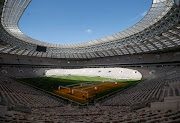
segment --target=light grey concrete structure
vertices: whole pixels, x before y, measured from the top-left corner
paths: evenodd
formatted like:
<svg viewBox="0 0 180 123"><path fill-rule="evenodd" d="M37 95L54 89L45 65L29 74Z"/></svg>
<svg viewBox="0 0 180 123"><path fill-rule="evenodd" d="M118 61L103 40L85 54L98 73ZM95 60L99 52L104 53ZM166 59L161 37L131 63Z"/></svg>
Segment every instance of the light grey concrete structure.
<svg viewBox="0 0 180 123"><path fill-rule="evenodd" d="M145 53L150 53L162 51L167 51L176 49L180 49L180 39L179 35L180 31L180 9L174 2L174 0L153 0L151 7L143 19L131 27L121 32L108 36L98 39L81 43L73 44L58 44L48 43L31 38L24 34L18 27L18 23L23 13L28 6L31 0L0 0L0 15L1 19L0 30L0 41L4 44L0 48L0 52L6 53L22 55L35 56L39 57L75 59L89 59L103 57L123 55ZM37 51L37 46L43 46L46 50L46 52L41 52Z"/></svg>

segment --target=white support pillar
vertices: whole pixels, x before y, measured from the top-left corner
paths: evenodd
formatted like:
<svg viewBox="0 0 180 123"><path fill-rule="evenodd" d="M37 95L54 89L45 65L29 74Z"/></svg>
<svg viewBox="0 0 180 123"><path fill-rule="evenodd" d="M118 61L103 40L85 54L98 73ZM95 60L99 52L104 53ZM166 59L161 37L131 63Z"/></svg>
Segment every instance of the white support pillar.
<svg viewBox="0 0 180 123"><path fill-rule="evenodd" d="M72 94L74 94L74 90L72 88Z"/></svg>
<svg viewBox="0 0 180 123"><path fill-rule="evenodd" d="M61 87L59 85L58 90L61 90Z"/></svg>
<svg viewBox="0 0 180 123"><path fill-rule="evenodd" d="M97 91L97 87L93 88L96 90L94 91Z"/></svg>
<svg viewBox="0 0 180 123"><path fill-rule="evenodd" d="M81 82L80 87L83 87L83 84Z"/></svg>

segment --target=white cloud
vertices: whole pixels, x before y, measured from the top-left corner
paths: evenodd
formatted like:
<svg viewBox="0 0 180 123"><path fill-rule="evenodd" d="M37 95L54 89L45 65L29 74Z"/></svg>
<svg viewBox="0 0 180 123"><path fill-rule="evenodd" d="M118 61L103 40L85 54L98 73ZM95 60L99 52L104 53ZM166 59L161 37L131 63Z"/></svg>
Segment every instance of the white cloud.
<svg viewBox="0 0 180 123"><path fill-rule="evenodd" d="M145 12L141 13L141 17L142 15L144 17L147 13L147 11L143 11Z"/></svg>
<svg viewBox="0 0 180 123"><path fill-rule="evenodd" d="M133 18L129 21L133 21L136 20L139 16L137 16Z"/></svg>
<svg viewBox="0 0 180 123"><path fill-rule="evenodd" d="M129 21L133 21L141 17L144 17L147 13L147 11L145 11L141 13L136 16Z"/></svg>
<svg viewBox="0 0 180 123"><path fill-rule="evenodd" d="M91 32L92 34L92 30L91 29L87 29L86 32L90 34Z"/></svg>

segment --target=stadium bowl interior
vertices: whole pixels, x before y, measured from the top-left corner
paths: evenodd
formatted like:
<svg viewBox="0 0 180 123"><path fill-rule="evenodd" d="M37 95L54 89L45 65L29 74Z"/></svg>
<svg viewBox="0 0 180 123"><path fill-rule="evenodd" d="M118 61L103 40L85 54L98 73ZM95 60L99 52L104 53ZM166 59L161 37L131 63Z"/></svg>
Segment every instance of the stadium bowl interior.
<svg viewBox="0 0 180 123"><path fill-rule="evenodd" d="M31 122L35 123L46 122L58 123L65 122L120 122L133 123L150 122L152 123L157 122L180 123L180 0L152 0L151 7L145 16L139 22L127 29L112 35L93 40L75 44L56 44L40 41L32 38L26 35L19 29L18 24L21 17L31 0L0 0L0 122ZM122 87L120 91L114 92L106 95L98 99L92 100L85 104L81 104L71 99L62 97L43 89L40 84L36 87L32 84L36 85L41 77L45 79L54 76L50 79L54 81L57 76L72 76L79 81L85 76L98 78L100 82L101 77L107 78L111 78L110 82L115 82L121 79L132 84L130 87ZM98 87L87 83L89 78L85 77L87 86L94 87L96 93L99 88L99 84ZM20 82L20 80L26 80L30 78L32 85L25 82ZM138 80L135 85L131 80ZM71 87L71 95L74 95ZM54 86L48 86L52 89ZM61 88L57 86L56 90ZM87 97L84 94L82 98ZM102 82L108 81L104 79ZM62 86L66 88L69 86ZM81 84L77 86L83 86Z"/></svg>

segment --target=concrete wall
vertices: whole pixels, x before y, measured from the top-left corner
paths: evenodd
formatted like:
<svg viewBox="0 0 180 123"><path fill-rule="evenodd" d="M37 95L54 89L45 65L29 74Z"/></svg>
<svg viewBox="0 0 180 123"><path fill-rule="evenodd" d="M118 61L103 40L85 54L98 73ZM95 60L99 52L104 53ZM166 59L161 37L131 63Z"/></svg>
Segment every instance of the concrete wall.
<svg viewBox="0 0 180 123"><path fill-rule="evenodd" d="M157 102L151 103L151 109L154 110L168 110L166 109L171 110L175 110L180 109L180 101L176 101L174 102Z"/></svg>
<svg viewBox="0 0 180 123"><path fill-rule="evenodd" d="M164 98L164 102L169 102L180 101L180 96L169 96Z"/></svg>
<svg viewBox="0 0 180 123"><path fill-rule="evenodd" d="M0 115L1 117L5 115L6 113L7 115L7 106L4 106L0 105Z"/></svg>

